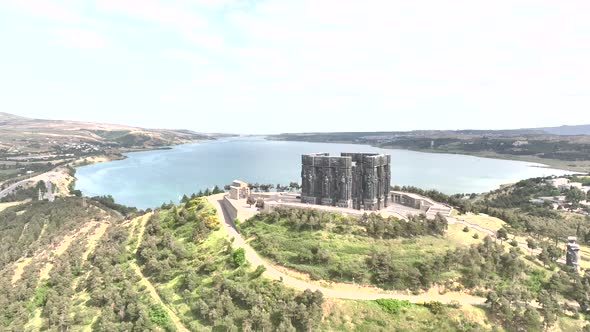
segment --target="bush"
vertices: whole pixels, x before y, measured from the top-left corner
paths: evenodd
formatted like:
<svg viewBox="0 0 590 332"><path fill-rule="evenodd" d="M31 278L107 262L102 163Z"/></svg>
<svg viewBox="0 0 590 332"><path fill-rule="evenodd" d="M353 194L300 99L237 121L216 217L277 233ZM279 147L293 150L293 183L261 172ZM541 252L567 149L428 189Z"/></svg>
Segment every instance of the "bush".
<svg viewBox="0 0 590 332"><path fill-rule="evenodd" d="M170 323L170 319L167 312L166 311L161 304L155 304L151 306L150 306L148 314L151 321L155 324L159 326L165 327L166 326Z"/></svg>
<svg viewBox="0 0 590 332"><path fill-rule="evenodd" d="M444 304L438 301L432 301L424 304L424 306L430 310L431 312L432 313L436 315L441 314L443 314L446 310Z"/></svg>
<svg viewBox="0 0 590 332"><path fill-rule="evenodd" d="M458 309L462 306L461 305L458 301L454 300L449 302L448 306L452 308Z"/></svg>
<svg viewBox="0 0 590 332"><path fill-rule="evenodd" d="M469 232L469 228L470 227L466 226L463 228L463 232Z"/></svg>
<svg viewBox="0 0 590 332"><path fill-rule="evenodd" d="M263 265L259 265L253 273L252 271L251 278L252 279L256 279L260 277L266 270L266 269Z"/></svg>
<svg viewBox="0 0 590 332"><path fill-rule="evenodd" d="M479 235L476 233L474 233L472 237L474 239L479 239Z"/></svg>
<svg viewBox="0 0 590 332"><path fill-rule="evenodd" d="M374 301L385 311L389 313L395 314L399 313L402 308L406 308L412 306L412 305L409 301L405 300L387 299L379 299Z"/></svg>
<svg viewBox="0 0 590 332"><path fill-rule="evenodd" d="M232 252L231 258L233 263L235 267L238 267L244 264L246 260L245 257L245 250L242 248L238 248Z"/></svg>

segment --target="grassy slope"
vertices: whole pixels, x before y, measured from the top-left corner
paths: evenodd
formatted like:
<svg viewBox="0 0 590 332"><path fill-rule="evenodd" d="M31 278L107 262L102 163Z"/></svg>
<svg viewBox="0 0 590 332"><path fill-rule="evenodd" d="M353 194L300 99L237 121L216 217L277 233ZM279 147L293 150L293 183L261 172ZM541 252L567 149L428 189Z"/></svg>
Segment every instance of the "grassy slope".
<svg viewBox="0 0 590 332"><path fill-rule="evenodd" d="M376 301L336 301L329 304L329 312L325 317L322 326L326 331L360 331L364 332L383 331L455 331L459 330L474 331L486 331L492 329L487 320L484 311L478 308L469 306L458 309L447 308L444 313L434 314L422 305L410 305L402 309L397 313L386 312Z"/></svg>
<svg viewBox="0 0 590 332"><path fill-rule="evenodd" d="M435 314L423 306L410 304L398 313L389 313L374 301L348 301L327 299L323 307L323 318L315 330L322 331L399 331L445 331L466 330L475 331L491 329L483 310L472 307L464 307L460 309L447 308L444 314ZM187 245L188 249L195 254L195 259L186 263L188 268L197 270L205 259L213 270L202 275L197 286L189 294L177 288L182 278L182 271L176 271L166 280L156 282L152 280L164 304L174 310L190 330L201 331L211 330L211 326L202 323L190 308L192 296L209 292L215 287L215 278L223 277L249 288L283 289L280 284L260 278L249 278L255 268L247 265L236 268L228 264L230 257L227 240L223 231L219 230L213 231L197 245L190 245L187 236L194 225L189 223L174 229L175 239ZM91 331L93 325L101 314L101 310L93 305L89 293L83 288L74 291L70 319L77 321L70 330ZM471 238L472 233L463 233L461 229L451 225L451 235L444 239L432 237L431 242L421 242L425 248L423 253L445 251L438 246L455 246L462 245L463 241L477 241ZM31 312L27 330L40 330L44 325L45 319L41 314L41 309L37 308ZM128 243L125 261L119 264L121 269L126 275L133 276L131 262L135 259L133 253L135 243ZM579 331L581 323L562 317L560 324L564 331ZM141 292L140 301L144 303L151 303L151 296L141 288L141 280L131 276L130 281ZM74 281L75 285L92 276L91 265L85 264L80 274ZM398 241L396 250L404 247L409 253L420 248L417 244L403 244L397 240L391 241ZM133 238L140 230L137 224L142 218L126 225L135 230L129 235L128 239ZM206 215L212 212L211 207L207 206L201 211ZM44 284L40 282L35 293L43 290ZM419 259L419 255L414 251L411 261ZM158 216L165 220L168 212L165 211ZM352 249L355 244L345 244ZM172 227L163 221L164 227ZM284 289L280 292L292 292ZM399 256L405 255L400 252Z"/></svg>
<svg viewBox="0 0 590 332"><path fill-rule="evenodd" d="M262 254L279 264L308 274L315 279L341 279L333 275L332 270L337 270L340 263L350 269L357 269L356 283L372 284L360 270L369 254L377 249L386 249L394 253L393 258L397 266L411 267L415 263L422 261L426 257L434 257L459 247L464 247L480 242L485 234L474 231L463 232L463 226L458 224L451 224L445 237L425 236L408 239L401 238L395 239L376 239L363 235L334 233L327 230L293 232L281 222L270 224L261 222L242 224L241 228L246 237L251 236L250 244ZM318 245L324 250L330 254L330 260L323 264L310 264L302 261L297 257L307 249ZM271 253L263 249L268 247L278 248ZM475 239L471 236L477 232L479 239ZM345 277L342 281L353 282Z"/></svg>
<svg viewBox="0 0 590 332"><path fill-rule="evenodd" d="M450 309L443 315L435 315L423 306L417 305L411 305L399 313L391 313L384 311L375 301L351 301L327 299L323 306L324 316L317 330L322 331L389 331L393 328L399 331L452 331L457 330L462 326L478 327L486 325L483 318L471 314L476 309L472 307L461 309ZM191 293L195 295L205 293L215 286L213 278L219 278L220 273L224 278L236 281L249 288L255 288L261 284L270 287L282 287L273 282L260 278L246 280L236 277L244 273L252 275L254 267L245 265L236 269L226 264L230 258L227 252L228 243L223 230L215 230L209 234L203 242L190 248L201 257L206 257L210 259L210 264L216 267L215 271L208 275L203 276L199 284ZM195 330L206 330L210 328L199 320L190 309L190 305L187 301L192 296L177 288L183 279L179 271L165 281L152 281L166 302L181 318L184 324ZM175 230L176 238L185 244L189 240L182 236L187 231L182 228L190 228L191 224L187 224ZM201 263L197 259L192 262L188 262L188 267L198 270ZM472 237L460 233L452 241L461 241ZM169 211L161 211L159 215L160 220L166 220ZM430 247L435 248L440 244L434 237Z"/></svg>

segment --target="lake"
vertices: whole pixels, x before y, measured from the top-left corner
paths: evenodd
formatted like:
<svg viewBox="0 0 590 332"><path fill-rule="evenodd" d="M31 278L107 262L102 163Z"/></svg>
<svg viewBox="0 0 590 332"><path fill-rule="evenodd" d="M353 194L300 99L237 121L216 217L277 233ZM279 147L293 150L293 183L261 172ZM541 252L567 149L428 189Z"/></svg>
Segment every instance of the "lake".
<svg viewBox="0 0 590 332"><path fill-rule="evenodd" d="M392 185L411 185L427 189L435 189L447 193L477 193L496 189L501 185L532 177L572 174L568 171L539 167L541 164L525 162L484 158L463 155L426 153L403 150L382 149L364 145L275 141L249 137L224 139L176 146L169 150L160 150L126 153L127 159L78 167L76 187L88 196L111 195L120 203L141 208L155 207L170 201L177 202L183 194L189 194L218 185L222 188L236 178L244 181L287 185L291 181L301 182L300 175L301 153L328 152L336 156L343 152L360 152L387 153L392 155Z"/></svg>

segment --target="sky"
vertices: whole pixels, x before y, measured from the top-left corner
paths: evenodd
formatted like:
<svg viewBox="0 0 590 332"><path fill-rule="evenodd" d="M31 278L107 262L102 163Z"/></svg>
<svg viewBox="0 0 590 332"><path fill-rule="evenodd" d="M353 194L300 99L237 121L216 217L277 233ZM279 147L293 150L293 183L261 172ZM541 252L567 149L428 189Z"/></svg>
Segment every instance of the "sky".
<svg viewBox="0 0 590 332"><path fill-rule="evenodd" d="M111 0L93 1L71 0L1 0L0 9L0 111L36 118L79 120L159 128L182 128L204 132L265 133L328 131L370 131L430 129L503 129L590 123L590 2L586 0L445 0L362 0L201 0Z"/></svg>

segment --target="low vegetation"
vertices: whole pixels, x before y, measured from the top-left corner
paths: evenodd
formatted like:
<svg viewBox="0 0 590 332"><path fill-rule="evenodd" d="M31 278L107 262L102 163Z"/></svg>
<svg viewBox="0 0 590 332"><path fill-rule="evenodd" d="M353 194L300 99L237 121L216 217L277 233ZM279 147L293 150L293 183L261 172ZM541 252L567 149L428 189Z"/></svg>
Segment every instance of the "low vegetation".
<svg viewBox="0 0 590 332"><path fill-rule="evenodd" d="M426 218L412 218L406 222L392 219L386 220L391 229L396 229L397 224L404 223L403 229L422 229L417 232L393 232L394 236L388 236L387 230L375 233L373 225L384 218L374 215L367 215L360 218L350 217L314 210L290 209L279 209L269 213L262 213L240 225L242 233L251 239L250 244L262 254L277 263L309 274L311 278L369 284L388 289L408 289L416 291L429 288L435 284L444 285L447 290L466 290L478 295L486 296L490 305L488 317L504 326L508 331L517 331L520 326L527 326L527 330L533 331L553 326L563 314L563 302L576 301L584 313L589 308L584 299L589 295L590 288L584 289L588 279L555 262L563 254L554 246L544 247L538 257L529 255L516 246L486 237L469 246L456 246L452 249L437 250L440 246L426 247L414 243L426 243L432 238L447 241L443 232L446 227L445 221L439 216L437 220L441 227L428 226ZM389 312L402 311L406 303L379 301L379 305ZM428 309L434 312L448 308L432 302ZM532 307L533 299L541 303L541 310ZM461 226L454 231L465 234ZM559 265L560 272L554 272Z"/></svg>

